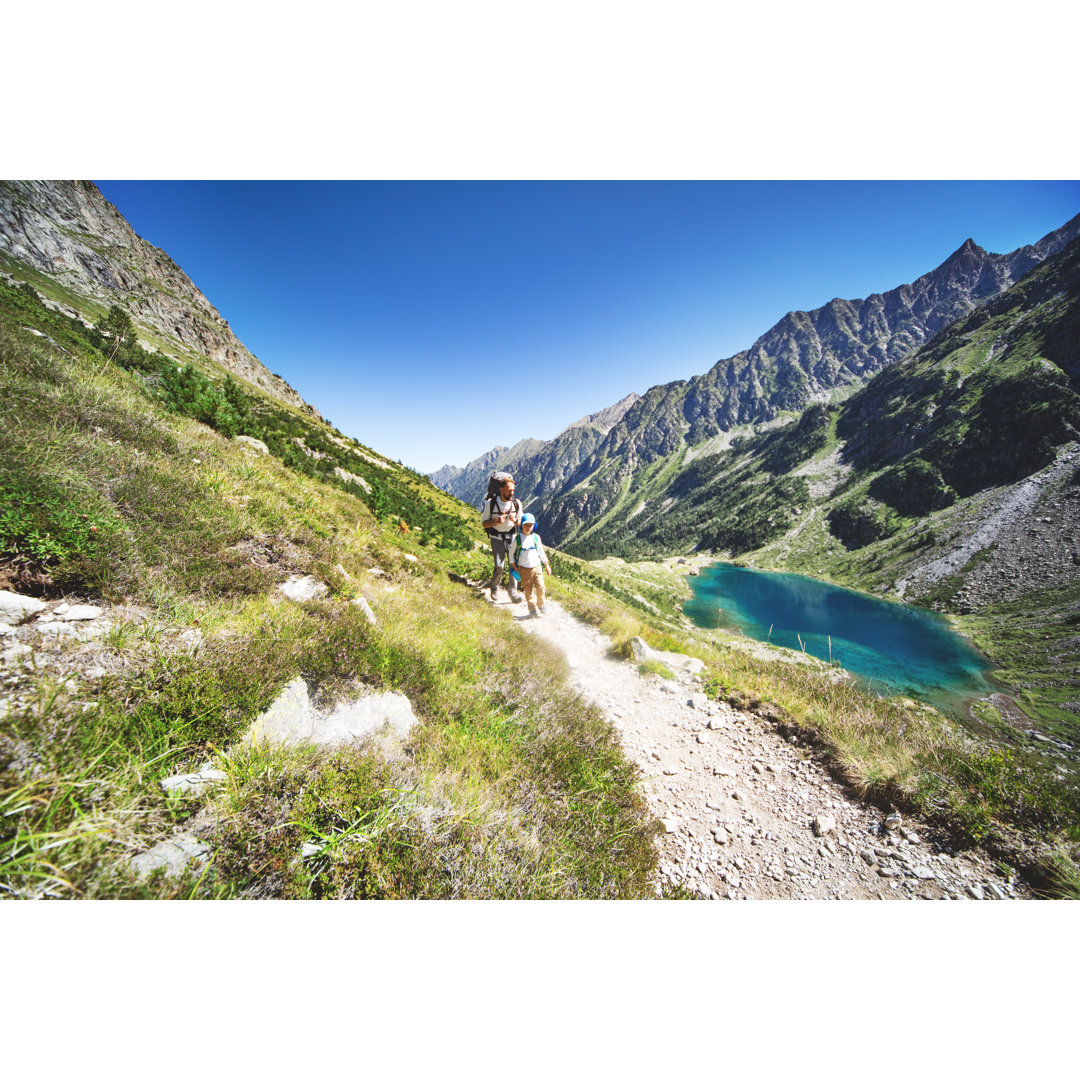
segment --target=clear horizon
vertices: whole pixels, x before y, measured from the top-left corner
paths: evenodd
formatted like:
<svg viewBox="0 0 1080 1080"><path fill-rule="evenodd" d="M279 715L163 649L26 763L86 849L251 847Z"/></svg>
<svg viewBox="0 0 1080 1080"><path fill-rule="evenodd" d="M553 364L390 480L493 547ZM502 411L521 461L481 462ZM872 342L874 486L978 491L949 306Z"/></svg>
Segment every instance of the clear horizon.
<svg viewBox="0 0 1080 1080"><path fill-rule="evenodd" d="M343 432L423 473L465 464L496 446L511 446L525 437L549 440L578 419L652 386L702 374L718 361L747 348L790 310L813 310L835 297L858 299L912 281L942 263L970 237L984 249L1003 253L1040 239L1080 211L1080 183L1073 181L950 181L278 182L96 181L139 235L169 253L228 322L240 341Z"/></svg>

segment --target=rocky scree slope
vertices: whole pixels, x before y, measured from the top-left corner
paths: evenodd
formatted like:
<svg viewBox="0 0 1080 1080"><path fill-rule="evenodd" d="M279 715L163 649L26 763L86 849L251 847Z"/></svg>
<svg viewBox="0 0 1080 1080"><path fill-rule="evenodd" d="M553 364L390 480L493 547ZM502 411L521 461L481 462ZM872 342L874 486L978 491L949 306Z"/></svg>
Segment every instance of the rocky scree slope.
<svg viewBox="0 0 1080 1080"><path fill-rule="evenodd" d="M0 183L0 270L19 281L27 281L48 296L50 281L61 287L66 313L95 318L114 303L125 309L139 328L165 351L203 356L277 398L313 414L314 410L284 380L270 372L236 337L225 320L168 254L138 236L119 212L90 181L4 181Z"/></svg>

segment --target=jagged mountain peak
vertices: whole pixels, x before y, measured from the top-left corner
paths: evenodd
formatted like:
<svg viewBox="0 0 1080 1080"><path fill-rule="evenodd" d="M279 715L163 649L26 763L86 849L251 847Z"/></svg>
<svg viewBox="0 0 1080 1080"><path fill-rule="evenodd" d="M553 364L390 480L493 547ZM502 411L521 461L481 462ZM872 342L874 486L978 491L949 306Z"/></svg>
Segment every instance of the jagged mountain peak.
<svg viewBox="0 0 1080 1080"><path fill-rule="evenodd" d="M605 433L620 420L641 397L637 393L631 392L615 404L597 412L588 415L569 425L562 434L574 428L589 426L600 428Z"/></svg>

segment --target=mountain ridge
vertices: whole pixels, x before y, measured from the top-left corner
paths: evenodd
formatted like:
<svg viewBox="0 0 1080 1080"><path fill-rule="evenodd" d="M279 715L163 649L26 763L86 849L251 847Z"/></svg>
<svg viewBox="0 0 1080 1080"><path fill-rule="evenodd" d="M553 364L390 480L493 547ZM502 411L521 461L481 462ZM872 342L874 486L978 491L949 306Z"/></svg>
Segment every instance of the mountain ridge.
<svg viewBox="0 0 1080 1080"><path fill-rule="evenodd" d="M908 355L936 333L1012 283L1015 274L1026 273L1049 253L1059 251L1080 233L1079 215L1040 240L1006 255L993 255L968 240L940 265L909 284L857 301L835 301L809 312L789 312L747 350L718 362L705 375L655 387L615 426L595 452L541 508L551 541L569 546L587 524L612 507L624 510L635 503L635 478L663 458L671 465L674 455L743 424L758 424L775 420L782 410L796 411L839 392L849 392L868 376Z"/></svg>
<svg viewBox="0 0 1080 1080"><path fill-rule="evenodd" d="M858 300L833 299L815 310L788 312L747 349L718 361L705 374L650 387L575 466L548 443L533 458L514 462L522 475L518 489L543 519L548 541L572 548L585 531L597 528L603 515L632 513L647 496L646 488L656 474L679 468L679 458L689 451L708 452L708 443L742 426L775 422L782 413L800 411L811 403L849 394L872 375L914 351L941 330L1011 284L1080 234L1079 214L1039 240L1006 254L990 253L968 238L938 266L911 282ZM441 486L465 499L460 475ZM557 476L544 476L544 468L553 466Z"/></svg>

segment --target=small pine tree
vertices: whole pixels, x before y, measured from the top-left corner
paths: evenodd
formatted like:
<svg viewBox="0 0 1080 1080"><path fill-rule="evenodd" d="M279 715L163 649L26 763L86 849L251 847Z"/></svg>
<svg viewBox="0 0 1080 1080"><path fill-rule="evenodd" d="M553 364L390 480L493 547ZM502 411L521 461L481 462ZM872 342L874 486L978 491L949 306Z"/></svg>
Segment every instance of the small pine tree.
<svg viewBox="0 0 1080 1080"><path fill-rule="evenodd" d="M136 344L136 332L134 324L126 312L116 305L112 305L106 315L95 328L103 337L107 338L106 351L110 359L119 359L122 352L126 355Z"/></svg>

